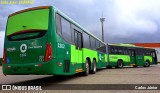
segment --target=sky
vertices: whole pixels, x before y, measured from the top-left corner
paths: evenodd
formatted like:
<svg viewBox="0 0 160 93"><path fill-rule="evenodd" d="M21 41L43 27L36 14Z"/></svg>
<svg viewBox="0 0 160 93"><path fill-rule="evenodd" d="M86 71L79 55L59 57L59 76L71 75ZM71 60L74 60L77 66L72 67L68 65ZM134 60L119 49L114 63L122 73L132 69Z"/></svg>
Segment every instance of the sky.
<svg viewBox="0 0 160 93"><path fill-rule="evenodd" d="M160 6L160 0L34 0L34 4L22 5L24 4L18 5L4 5L0 4L0 57L2 56L3 44L4 31L5 31L7 19L8 15L17 11L27 8L31 7L47 5L51 5L56 7L63 12L82 26L89 31L98 37L101 38L101 26L100 19L102 16L105 18L104 27L105 38L105 42L110 43L152 43L152 42L156 43L160 42L160 10L159 12Z"/></svg>

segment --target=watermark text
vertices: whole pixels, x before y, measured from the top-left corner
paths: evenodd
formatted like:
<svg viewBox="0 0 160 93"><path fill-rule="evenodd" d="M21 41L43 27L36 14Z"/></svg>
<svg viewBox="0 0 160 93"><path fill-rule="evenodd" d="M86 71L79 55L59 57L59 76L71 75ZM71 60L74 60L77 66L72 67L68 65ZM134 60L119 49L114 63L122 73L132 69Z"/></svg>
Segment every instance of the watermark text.
<svg viewBox="0 0 160 93"><path fill-rule="evenodd" d="M34 4L34 0L0 0L0 4L8 5L9 4L15 5L16 4Z"/></svg>

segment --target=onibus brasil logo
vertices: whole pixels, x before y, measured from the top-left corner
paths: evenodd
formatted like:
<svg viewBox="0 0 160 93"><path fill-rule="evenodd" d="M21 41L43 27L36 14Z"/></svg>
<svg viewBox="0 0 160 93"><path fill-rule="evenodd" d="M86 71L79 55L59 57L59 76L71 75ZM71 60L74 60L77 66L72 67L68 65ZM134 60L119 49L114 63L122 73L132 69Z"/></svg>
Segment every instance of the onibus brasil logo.
<svg viewBox="0 0 160 93"><path fill-rule="evenodd" d="M42 90L42 87L40 86L24 86L10 85L2 85L2 90Z"/></svg>

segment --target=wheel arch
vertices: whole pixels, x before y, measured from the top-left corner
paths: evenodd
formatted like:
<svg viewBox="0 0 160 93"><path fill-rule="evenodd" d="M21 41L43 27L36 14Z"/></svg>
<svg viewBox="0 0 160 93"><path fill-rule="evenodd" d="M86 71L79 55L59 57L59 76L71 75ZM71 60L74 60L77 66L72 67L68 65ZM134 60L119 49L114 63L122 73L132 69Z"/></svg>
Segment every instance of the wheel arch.
<svg viewBox="0 0 160 93"><path fill-rule="evenodd" d="M147 62L147 61L150 62L150 61L151 60L147 59L144 61Z"/></svg>
<svg viewBox="0 0 160 93"><path fill-rule="evenodd" d="M123 59L118 59L117 62L120 61L124 62Z"/></svg>
<svg viewBox="0 0 160 93"><path fill-rule="evenodd" d="M94 56L93 61L95 60L96 63L97 61L95 57Z"/></svg>

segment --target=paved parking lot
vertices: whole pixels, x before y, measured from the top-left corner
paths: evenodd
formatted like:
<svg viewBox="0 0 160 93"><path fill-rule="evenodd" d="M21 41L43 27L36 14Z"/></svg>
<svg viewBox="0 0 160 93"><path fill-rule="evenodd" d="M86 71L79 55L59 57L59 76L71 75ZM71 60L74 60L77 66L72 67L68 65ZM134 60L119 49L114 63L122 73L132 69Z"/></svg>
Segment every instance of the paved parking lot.
<svg viewBox="0 0 160 93"><path fill-rule="evenodd" d="M0 84L38 84L42 85L45 84L45 88L50 88L50 90L53 86L51 85L60 84L160 84L160 65L153 65L150 67L139 67L135 68L131 67L127 67L120 69L111 68L113 69L107 69L97 70L99 71L95 74L91 74L88 76L82 76L79 74L78 74L71 76L60 76L56 77L51 75L9 75L5 76L3 75L1 70L0 71ZM62 91L58 90L57 92L64 92L66 91ZM88 92L90 91L85 91ZM77 89L76 91L78 91ZM93 89L92 91L94 91ZM103 90L102 92L104 92ZM0 68L1 69L1 66Z"/></svg>

